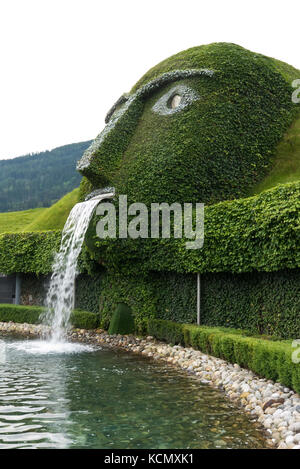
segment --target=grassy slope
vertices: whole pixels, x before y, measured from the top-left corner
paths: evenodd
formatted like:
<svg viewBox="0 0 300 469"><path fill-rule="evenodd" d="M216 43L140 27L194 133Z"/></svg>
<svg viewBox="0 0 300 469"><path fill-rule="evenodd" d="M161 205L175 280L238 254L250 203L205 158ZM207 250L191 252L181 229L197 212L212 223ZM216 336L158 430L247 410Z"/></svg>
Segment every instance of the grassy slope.
<svg viewBox="0 0 300 469"><path fill-rule="evenodd" d="M25 229L27 225L31 224L35 219L43 214L47 209L45 208L38 208L24 211L16 212L0 213L0 234L6 232L19 232Z"/></svg>
<svg viewBox="0 0 300 469"><path fill-rule="evenodd" d="M69 214L74 205L78 202L79 189L76 189L65 196L52 206L48 208L40 208L17 212L0 213L0 233L11 232L29 232L62 229Z"/></svg>
<svg viewBox="0 0 300 469"><path fill-rule="evenodd" d="M281 183L286 183L300 180L300 118L298 118L285 135L283 139L278 146L274 158L274 165L270 173L266 177L266 178L254 187L250 195L258 194Z"/></svg>
<svg viewBox="0 0 300 469"><path fill-rule="evenodd" d="M79 193L78 187L71 192L66 195L56 203L44 211L31 223L25 227L25 231L40 231L58 229L62 229L70 212L73 207L78 201Z"/></svg>

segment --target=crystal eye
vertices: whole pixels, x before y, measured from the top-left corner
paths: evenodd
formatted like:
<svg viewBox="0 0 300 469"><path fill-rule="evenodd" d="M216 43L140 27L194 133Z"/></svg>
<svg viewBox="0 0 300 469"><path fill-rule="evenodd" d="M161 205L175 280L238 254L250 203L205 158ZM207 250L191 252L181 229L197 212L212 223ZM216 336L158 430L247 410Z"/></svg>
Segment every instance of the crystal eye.
<svg viewBox="0 0 300 469"><path fill-rule="evenodd" d="M195 101L199 99L198 93L194 90L190 88L185 85L176 85L162 96L157 101L152 108L153 111L161 115L171 115L181 111Z"/></svg>
<svg viewBox="0 0 300 469"><path fill-rule="evenodd" d="M173 109L177 108L179 106L182 99L183 98L179 95L177 94L175 95L171 98L170 107Z"/></svg>

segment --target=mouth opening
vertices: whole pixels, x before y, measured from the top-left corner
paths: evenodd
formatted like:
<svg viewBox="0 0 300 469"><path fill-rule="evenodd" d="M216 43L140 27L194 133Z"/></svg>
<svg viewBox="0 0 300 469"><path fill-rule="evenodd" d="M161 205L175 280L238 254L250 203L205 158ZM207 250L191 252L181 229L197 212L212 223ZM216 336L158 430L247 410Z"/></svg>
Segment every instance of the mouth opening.
<svg viewBox="0 0 300 469"><path fill-rule="evenodd" d="M93 191L89 194L86 196L85 201L87 201L98 198L100 199L103 198L103 195L107 195L107 198L111 198L115 196L115 189L116 188L107 186L108 187L101 188Z"/></svg>

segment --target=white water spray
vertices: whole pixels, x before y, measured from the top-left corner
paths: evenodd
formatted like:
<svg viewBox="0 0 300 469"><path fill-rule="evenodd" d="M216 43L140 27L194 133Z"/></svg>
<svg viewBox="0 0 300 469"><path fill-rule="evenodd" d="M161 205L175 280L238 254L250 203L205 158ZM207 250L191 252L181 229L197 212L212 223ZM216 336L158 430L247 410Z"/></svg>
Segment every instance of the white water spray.
<svg viewBox="0 0 300 469"><path fill-rule="evenodd" d="M96 207L102 199L108 198L108 194L103 195L85 202L76 204L72 210L68 218L63 230L60 248L59 252L56 254L54 263L52 267L53 271L51 278L46 300L47 311L43 321L51 327L51 339L54 343L63 341L69 325L69 319L75 303L75 281L77 273L77 268L78 258L81 251L86 232L93 214Z"/></svg>

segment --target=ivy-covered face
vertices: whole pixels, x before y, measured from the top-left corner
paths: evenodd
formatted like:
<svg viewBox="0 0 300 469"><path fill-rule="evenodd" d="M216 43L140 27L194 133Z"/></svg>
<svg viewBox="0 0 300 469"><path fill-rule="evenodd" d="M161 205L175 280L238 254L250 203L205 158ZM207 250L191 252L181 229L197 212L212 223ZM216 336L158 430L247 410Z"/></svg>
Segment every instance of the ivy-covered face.
<svg viewBox="0 0 300 469"><path fill-rule="evenodd" d="M133 89L131 93L120 98L107 115L106 126L78 163L78 170L90 180L92 189L114 186L117 194L127 194L129 202L143 202L147 204L154 202L199 202L210 203L247 195L252 186L264 177L270 166L272 153L276 145L292 121L296 111L291 101L291 86L276 66L276 61L253 53L235 45L218 43L187 50L168 59L149 71Z"/></svg>

